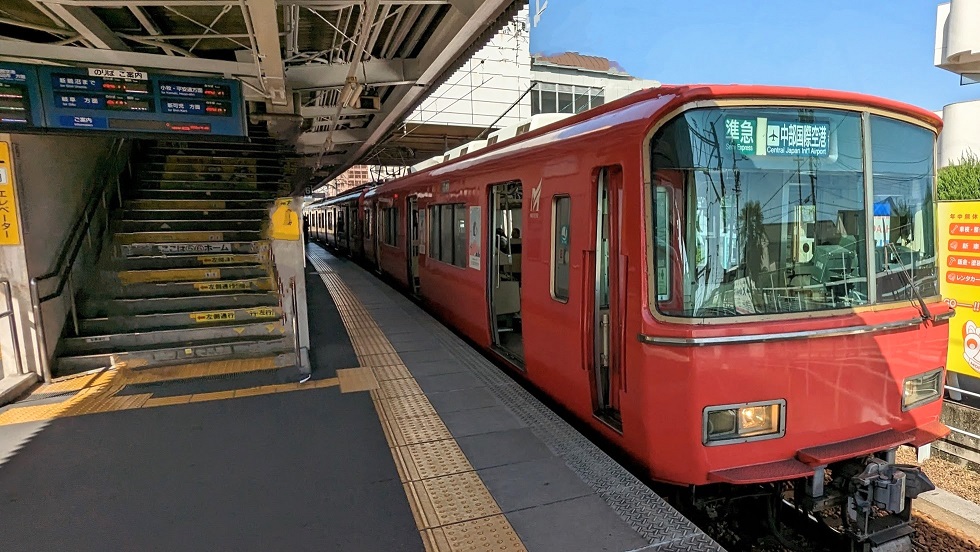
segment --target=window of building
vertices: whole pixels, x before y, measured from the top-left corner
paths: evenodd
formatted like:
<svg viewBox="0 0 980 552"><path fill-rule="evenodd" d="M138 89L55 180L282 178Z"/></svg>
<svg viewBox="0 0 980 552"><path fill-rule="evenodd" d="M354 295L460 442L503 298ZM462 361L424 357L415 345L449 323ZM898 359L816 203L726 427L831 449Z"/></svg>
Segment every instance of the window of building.
<svg viewBox="0 0 980 552"><path fill-rule="evenodd" d="M553 251L552 260L553 277L552 292L554 298L563 302L568 300L569 296L570 268L570 228L571 212L570 205L571 201L569 196L555 196L553 202L553 227L552 247Z"/></svg>
<svg viewBox="0 0 980 552"><path fill-rule="evenodd" d="M382 209L382 234L381 238L384 243L391 246L397 246L397 224L398 220L396 207L391 207Z"/></svg>
<svg viewBox="0 0 980 552"><path fill-rule="evenodd" d="M467 263L468 246L466 228L466 217L467 209L465 204L452 204L434 205L429 208L429 258L464 268Z"/></svg>
<svg viewBox="0 0 980 552"><path fill-rule="evenodd" d="M600 87L592 87L577 85L558 85L553 83L535 82L531 91L530 98L532 115L543 113L579 113L604 104L604 90Z"/></svg>

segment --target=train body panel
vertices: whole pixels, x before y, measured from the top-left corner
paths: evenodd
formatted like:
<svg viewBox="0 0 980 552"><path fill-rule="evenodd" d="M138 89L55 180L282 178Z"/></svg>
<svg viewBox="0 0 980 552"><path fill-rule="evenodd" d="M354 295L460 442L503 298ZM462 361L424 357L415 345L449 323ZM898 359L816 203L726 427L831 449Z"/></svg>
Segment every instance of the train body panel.
<svg viewBox="0 0 980 552"><path fill-rule="evenodd" d="M684 238L703 216L690 190L701 176L679 170L659 171L660 184L651 183L653 133L689 109L715 109L729 101L741 109L762 105L771 110L749 118L735 108L726 120L752 128L751 138L761 138L788 107L810 106L844 118L858 112L861 128L873 127L873 116L896 118L938 132L941 124L931 113L891 101L859 95L803 89L738 86L700 86L645 91L432 168L368 190L357 197L350 212L362 229L346 248L420 298L439 317L478 345L514 365L515 371L640 464L657 480L695 485L717 482L749 483L806 477L826 463L892 448L902 441L922 445L946 431L939 421L941 400L903 409L906 380L944 367L948 308L932 293L921 304L912 293L896 300L905 268L876 273L878 291L891 299L863 300L852 282L825 284L771 284L768 293L797 293L801 310L752 315L762 294L737 267L719 281L736 299L721 318L677 315L698 293L691 281L711 271L687 267L704 262L702 246ZM780 432L714 442L708 436L709 426L725 423L728 409L734 412L731 424L756 423L752 416L776 416ZM653 191L669 199L672 187L685 191L670 222L654 228ZM860 213L837 206L837 231L871 216L870 204ZM805 253L809 230L794 237L794 266L815 264ZM660 230L672 264L662 273L652 240ZM781 215L769 215L783 225L810 212L799 200ZM838 154L821 154L820 163L842 162L847 137L834 135ZM827 132L820 116L805 115L798 127ZM310 234L343 251L328 223L326 231ZM921 248L928 225L917 219L912 244ZM913 268L920 279L934 278L927 258ZM836 305L827 311L803 309L805 300ZM843 179L841 170L820 177L832 183ZM761 155L748 140L744 155ZM705 239L720 240L717 226ZM845 300L864 307L840 308ZM904 253L894 247L897 267ZM886 265L893 255L882 246ZM662 277L669 285L654 288ZM777 167L779 159L762 160Z"/></svg>

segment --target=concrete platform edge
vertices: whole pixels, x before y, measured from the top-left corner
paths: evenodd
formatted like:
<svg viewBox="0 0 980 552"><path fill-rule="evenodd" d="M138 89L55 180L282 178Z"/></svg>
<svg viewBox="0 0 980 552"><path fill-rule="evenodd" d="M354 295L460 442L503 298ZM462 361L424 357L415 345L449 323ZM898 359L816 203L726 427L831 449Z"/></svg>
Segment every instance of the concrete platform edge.
<svg viewBox="0 0 980 552"><path fill-rule="evenodd" d="M32 373L23 375L7 376L0 379L0 407L13 402L22 395L38 381L37 375Z"/></svg>
<svg viewBox="0 0 980 552"><path fill-rule="evenodd" d="M921 494L913 503L914 509L962 531L973 538L980 539L980 506L970 501L942 489L936 490Z"/></svg>

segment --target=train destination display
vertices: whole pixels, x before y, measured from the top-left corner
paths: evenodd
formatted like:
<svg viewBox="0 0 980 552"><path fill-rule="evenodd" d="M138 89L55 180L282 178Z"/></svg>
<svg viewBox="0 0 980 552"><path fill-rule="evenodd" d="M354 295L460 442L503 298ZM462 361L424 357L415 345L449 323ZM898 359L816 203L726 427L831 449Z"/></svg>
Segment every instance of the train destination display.
<svg viewBox="0 0 980 552"><path fill-rule="evenodd" d="M84 68L0 64L0 127L40 128L70 130L92 130L137 133L176 134L199 134L221 136L246 136L245 115L240 83L234 80L151 74L139 70L97 67Z"/></svg>
<svg viewBox="0 0 980 552"><path fill-rule="evenodd" d="M41 121L40 104L37 83L32 66L16 64L0 64L0 129L15 131L33 127Z"/></svg>

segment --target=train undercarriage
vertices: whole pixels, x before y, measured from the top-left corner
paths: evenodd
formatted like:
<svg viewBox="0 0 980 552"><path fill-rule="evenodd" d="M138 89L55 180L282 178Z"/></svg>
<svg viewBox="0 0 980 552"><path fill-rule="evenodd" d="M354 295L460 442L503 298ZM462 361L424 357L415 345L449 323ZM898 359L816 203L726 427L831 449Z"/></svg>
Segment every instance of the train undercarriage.
<svg viewBox="0 0 980 552"><path fill-rule="evenodd" d="M935 489L934 485L917 466L895 464L895 449L872 456L851 459L818 468L814 476L796 481L762 485L697 487L689 496L687 507L695 509L708 524L723 526L721 538L734 537L726 545L736 549L758 549L749 546L745 534L776 543L783 549L804 552L833 551L866 552L913 552L911 519L913 499L920 494Z"/></svg>

